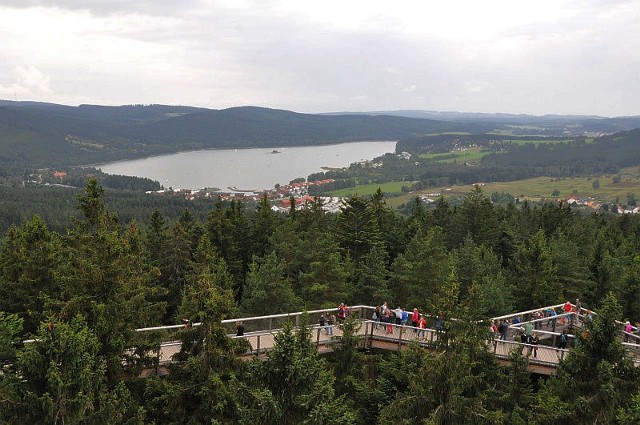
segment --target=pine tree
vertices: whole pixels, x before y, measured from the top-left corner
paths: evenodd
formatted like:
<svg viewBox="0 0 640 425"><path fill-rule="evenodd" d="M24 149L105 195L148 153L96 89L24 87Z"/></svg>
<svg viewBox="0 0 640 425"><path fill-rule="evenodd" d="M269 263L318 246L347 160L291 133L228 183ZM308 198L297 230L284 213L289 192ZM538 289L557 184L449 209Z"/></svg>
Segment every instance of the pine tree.
<svg viewBox="0 0 640 425"><path fill-rule="evenodd" d="M409 243L404 254L398 256L392 267L392 273L390 281L393 285L390 290L396 304L423 309L429 305L430 299L433 295L438 293L454 269L453 259L447 251L444 242L444 236L441 229L436 227L420 233L414 236Z"/></svg>
<svg viewBox="0 0 640 425"><path fill-rule="evenodd" d="M264 256L271 250L270 239L278 224L278 216L271 210L271 206L265 193L257 205L252 224L251 239L253 246L253 254L259 256Z"/></svg>
<svg viewBox="0 0 640 425"><path fill-rule="evenodd" d="M300 287L300 295L307 308L333 307L346 300L357 299L348 286L348 282L351 272L351 264L341 258L338 245L333 240L330 234L323 233L309 239L308 262L299 274L298 279ZM378 286L385 284L380 282Z"/></svg>
<svg viewBox="0 0 640 425"><path fill-rule="evenodd" d="M255 257L251 265L247 275L245 292L241 306L244 312L253 315L264 315L298 311L301 306L300 301L293 291L290 281L285 278L284 263L272 252L264 258Z"/></svg>
<svg viewBox="0 0 640 425"><path fill-rule="evenodd" d="M67 323L61 322L42 323L35 342L28 344L18 356L17 367L20 375L23 379L20 392L22 403L18 418L22 423L73 423L90 422L90 418L99 410L99 395L104 389L103 378L107 368L104 359L100 354L100 339L91 331L79 315Z"/></svg>
<svg viewBox="0 0 640 425"><path fill-rule="evenodd" d="M557 275L543 230L539 230L532 238L519 247L514 260L515 271L514 275L518 310L526 310L559 303L562 297L561 289L557 283Z"/></svg>
<svg viewBox="0 0 640 425"><path fill-rule="evenodd" d="M435 349L427 353L423 360L409 377L408 389L402 392L387 406L381 411L380 422L393 422L409 417L412 422L420 421L431 424L486 424L499 423L503 417L495 399L495 388L501 377L495 358L486 348L486 326L471 319L467 307L457 303L459 286L452 274L432 302L433 308L444 317L444 332L440 333L435 343ZM456 320L448 319L455 316Z"/></svg>
<svg viewBox="0 0 640 425"><path fill-rule="evenodd" d="M619 409L628 409L633 396L640 390L640 373L628 356L627 351L620 341L620 325L615 321L621 318L622 310L613 293L609 293L602 302L597 314L592 321L585 321L585 328L580 339L580 343L572 349L558 368L556 377L550 379L540 392L536 409L536 420L548 423L558 423L568 421L584 423L613 423Z"/></svg>
<svg viewBox="0 0 640 425"><path fill-rule="evenodd" d="M59 320L70 320L78 315L82 316L91 330L98 337L100 354L106 362L106 375L108 383L113 386L121 379L124 372L123 360L127 349L134 345L136 327L157 323L157 313L162 310L151 302L154 295L152 284L153 278L152 270L144 263L138 241L131 246L131 233L121 235L120 227L104 205L104 192L95 181L90 180L85 191L85 196L79 198L80 208L85 214L83 219L76 220L75 226L69 233L65 242L63 263L58 274L60 289L60 298L49 300L46 308Z"/></svg>
<svg viewBox="0 0 640 425"><path fill-rule="evenodd" d="M248 423L283 424L283 425L304 423L315 424L355 424L355 416L345 403L344 396L335 396L334 385L335 379L328 364L319 357L316 347L312 344L310 329L305 315L301 324L294 334L290 324L286 324L281 332L275 336L275 347L269 352L267 360L263 362L257 361L252 364L252 379L244 397L242 421Z"/></svg>
<svg viewBox="0 0 640 425"><path fill-rule="evenodd" d="M58 298L60 290L56 277L60 267L63 249L60 237L56 234L48 230L46 224L39 216L35 216L32 220L25 222L21 228L12 225L3 241L0 250L0 310L11 313L17 313L24 321L24 333L34 333L44 316L44 306L47 298Z"/></svg>
<svg viewBox="0 0 640 425"><path fill-rule="evenodd" d="M461 206L453 217L453 225L450 232L452 245L457 246L461 244L466 236L469 234L475 243L492 247L495 246L498 239L499 229L496 212L489 198L486 197L480 187L476 186L470 193L466 195Z"/></svg>

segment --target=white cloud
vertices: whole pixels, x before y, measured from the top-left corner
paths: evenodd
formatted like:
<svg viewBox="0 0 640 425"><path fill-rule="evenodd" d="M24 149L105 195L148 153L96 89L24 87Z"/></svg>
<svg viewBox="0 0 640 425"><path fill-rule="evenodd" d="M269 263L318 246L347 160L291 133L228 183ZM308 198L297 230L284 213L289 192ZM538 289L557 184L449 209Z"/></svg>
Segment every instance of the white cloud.
<svg viewBox="0 0 640 425"><path fill-rule="evenodd" d="M5 0L0 7L0 58L0 96L11 98L16 94L63 103L175 103L217 107L251 104L304 111L412 109L556 113L639 114L640 81L634 74L640 66L640 11L636 1L584 0L491 0L487 2L456 0L445 2L363 0L314 2L295 0L138 0L55 0ZM46 74L27 91L27 81L37 81L37 77L21 78L17 68Z"/></svg>
<svg viewBox="0 0 640 425"><path fill-rule="evenodd" d="M20 66L15 68L13 73L15 81L7 85L0 84L0 98L16 100L41 100L50 99L54 94L50 87L50 78L34 66L29 66L26 68Z"/></svg>

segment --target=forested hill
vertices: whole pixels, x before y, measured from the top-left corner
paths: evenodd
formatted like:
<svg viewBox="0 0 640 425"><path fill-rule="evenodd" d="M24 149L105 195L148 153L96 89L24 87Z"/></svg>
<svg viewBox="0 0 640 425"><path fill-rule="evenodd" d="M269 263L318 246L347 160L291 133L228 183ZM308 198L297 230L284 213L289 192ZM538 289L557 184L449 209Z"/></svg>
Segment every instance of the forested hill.
<svg viewBox="0 0 640 425"><path fill-rule="evenodd" d="M362 140L392 140L416 135L454 131L480 133L488 130L489 126L482 124L453 123L433 120L402 117L357 115L333 116L294 113L289 111L252 107L244 107L216 110L178 106L154 105L107 106L85 105L74 107L45 103L0 101L0 167L14 166L26 168L94 163L184 150L229 147L269 147L322 144Z"/></svg>
<svg viewBox="0 0 640 425"><path fill-rule="evenodd" d="M306 145L363 140L392 140L413 135L454 131L461 131L477 133L489 129L487 125L469 124L456 124L436 120L386 116L352 115L333 116L295 113L290 111L251 107L240 107L216 111L212 110L200 113L180 116L147 125L143 130L145 138L161 143L172 143L181 138L185 141L227 147L275 146L288 145Z"/></svg>

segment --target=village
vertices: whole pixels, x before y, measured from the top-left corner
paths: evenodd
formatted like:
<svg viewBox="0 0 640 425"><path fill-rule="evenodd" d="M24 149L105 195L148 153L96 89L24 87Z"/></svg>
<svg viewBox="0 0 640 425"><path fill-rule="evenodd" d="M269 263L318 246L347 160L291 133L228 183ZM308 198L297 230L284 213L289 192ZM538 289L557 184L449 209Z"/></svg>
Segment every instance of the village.
<svg viewBox="0 0 640 425"><path fill-rule="evenodd" d="M146 194L177 194L182 195L188 200L194 200L200 198L208 198L217 199L218 197L223 201L230 201L239 200L245 202L259 202L265 195L272 204L272 210L276 212L287 213L291 210L292 198L295 203L295 208L301 208L308 202L313 202L316 198L308 194L309 187L321 185L334 182L333 178L309 182L299 182L282 185L277 185L272 189L267 189L263 191L235 190L222 191L217 189L163 189L156 191L147 191ZM323 210L328 213L336 213L340 212L341 202L342 198L338 197L318 197L322 204Z"/></svg>

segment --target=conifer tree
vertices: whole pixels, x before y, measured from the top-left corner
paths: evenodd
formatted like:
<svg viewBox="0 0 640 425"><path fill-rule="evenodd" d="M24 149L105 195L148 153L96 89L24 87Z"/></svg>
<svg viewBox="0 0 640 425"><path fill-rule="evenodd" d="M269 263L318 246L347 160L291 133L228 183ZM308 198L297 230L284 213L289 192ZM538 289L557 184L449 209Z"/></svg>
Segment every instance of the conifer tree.
<svg viewBox="0 0 640 425"><path fill-rule="evenodd" d="M633 398L640 388L640 373L628 356L627 352L620 339L621 327L616 321L621 319L622 310L613 293L609 293L602 302L597 314L592 321L587 320L579 344L572 348L566 358L559 365L556 377L551 378L540 391L536 408L536 420L541 422L556 423L568 421L584 423L614 423L615 416L619 413L619 409L628 409Z"/></svg>
<svg viewBox="0 0 640 425"><path fill-rule="evenodd" d="M57 299L60 293L59 284L56 278L61 264L63 248L61 238L56 234L48 230L46 224L39 216L35 216L32 220L25 222L21 228L12 226L3 240L0 249L0 310L10 313L17 313L24 321L24 333L32 333L36 331L40 322L44 316L45 301L50 298Z"/></svg>
<svg viewBox="0 0 640 425"><path fill-rule="evenodd" d="M17 368L23 380L20 391L21 397L20 421L24 423L76 423L89 422L99 409L99 400L101 391L105 391L103 378L106 371L106 362L100 354L100 343L98 337L91 332L82 318L78 316L67 323L59 322L43 323L40 327L36 341L26 345L23 351L18 355Z"/></svg>
<svg viewBox="0 0 640 425"><path fill-rule="evenodd" d="M406 305L411 308L416 307L423 309L427 307L432 296L439 292L454 269L453 259L447 251L444 242L444 236L442 230L436 227L419 233L413 237L407 246L405 253L398 256L393 265L390 291L396 304Z"/></svg>
<svg viewBox="0 0 640 425"><path fill-rule="evenodd" d="M150 302L153 296L152 285L152 271L144 262L139 249L133 249L126 237L122 235L119 226L104 204L102 189L93 178L87 184L84 195L79 198L79 207L84 213L84 218L76 221L75 227L70 231L65 242L64 259L58 276L60 284L60 298L49 300L47 308L59 320L70 320L78 315L82 316L91 330L98 338L100 354L106 362L106 377L110 385L114 385L121 379L124 372L123 361L127 349L133 345L135 336L134 328L157 322L157 312L162 309Z"/></svg>
<svg viewBox="0 0 640 425"><path fill-rule="evenodd" d="M316 347L312 343L308 320L305 314L299 327L294 334L291 324L286 324L281 332L275 336L275 347L269 352L267 361L255 361L251 366L251 382L243 395L244 399L242 417L243 422L292 425L301 423L318 424L355 424L355 414L348 408L343 396L336 396L334 389L334 377L326 361L319 357Z"/></svg>
<svg viewBox="0 0 640 425"><path fill-rule="evenodd" d="M272 252L263 258L254 257L253 261L248 272L246 282L245 292L241 306L244 312L253 315L264 315L298 311L300 307L300 301L293 291L290 281L285 276L285 267L283 262L277 257L275 252Z"/></svg>
<svg viewBox="0 0 640 425"><path fill-rule="evenodd" d="M514 284L516 288L517 306L519 310L527 310L542 306L551 305L561 302L562 294L561 289L557 282L557 275L543 230L539 230L534 236L519 247L514 260L515 271L514 278Z"/></svg>

